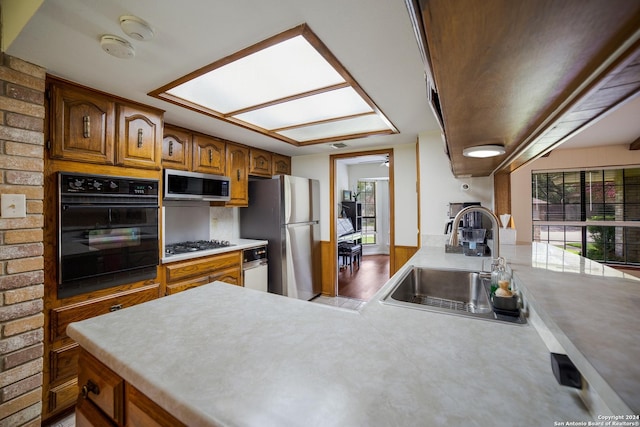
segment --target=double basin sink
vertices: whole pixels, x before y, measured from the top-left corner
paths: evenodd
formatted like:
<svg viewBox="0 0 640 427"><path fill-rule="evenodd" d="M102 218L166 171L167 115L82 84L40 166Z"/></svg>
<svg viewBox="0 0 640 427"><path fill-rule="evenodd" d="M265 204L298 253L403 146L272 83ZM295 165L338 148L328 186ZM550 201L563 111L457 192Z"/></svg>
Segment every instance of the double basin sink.
<svg viewBox="0 0 640 427"><path fill-rule="evenodd" d="M521 310L515 315L507 315L495 312L490 297L490 274L476 271L452 270L412 267L400 278L398 282L382 299L383 303L393 305L472 317L480 319L507 322L517 324L525 324L526 320Z"/></svg>

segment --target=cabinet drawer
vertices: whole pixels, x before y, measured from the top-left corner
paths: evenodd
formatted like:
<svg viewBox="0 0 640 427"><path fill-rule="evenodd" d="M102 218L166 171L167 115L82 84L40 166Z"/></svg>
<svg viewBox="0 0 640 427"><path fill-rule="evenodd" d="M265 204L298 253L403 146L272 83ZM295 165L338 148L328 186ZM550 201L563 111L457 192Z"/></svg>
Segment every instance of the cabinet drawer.
<svg viewBox="0 0 640 427"><path fill-rule="evenodd" d="M78 385L76 378L73 379L56 387L51 388L49 391L49 412L51 413L73 405L77 398L78 394Z"/></svg>
<svg viewBox="0 0 640 427"><path fill-rule="evenodd" d="M208 277L210 282L219 281L239 286L242 286L241 279L242 275L241 272L241 268L231 268L223 270L217 271Z"/></svg>
<svg viewBox="0 0 640 427"><path fill-rule="evenodd" d="M51 310L51 342L67 337L66 333L66 329L69 323L79 321L117 310L135 305L158 298L160 286L159 284L152 284L146 286L83 302L63 307L57 308Z"/></svg>
<svg viewBox="0 0 640 427"><path fill-rule="evenodd" d="M180 280L196 276L203 276L209 273L213 270L223 269L241 265L241 255L240 251L234 251L214 256L181 262L171 263L166 266L166 281L169 282Z"/></svg>
<svg viewBox="0 0 640 427"><path fill-rule="evenodd" d="M81 350L79 357L79 365L78 382L80 389L80 395L79 399L86 399L92 402L114 421L119 424L123 424L124 384L124 380L114 372L92 356L88 352Z"/></svg>
<svg viewBox="0 0 640 427"><path fill-rule="evenodd" d="M169 295L173 294L192 288L200 286L211 282L210 281L209 276L204 276L177 282L172 284L167 285L166 294Z"/></svg>
<svg viewBox="0 0 640 427"><path fill-rule="evenodd" d="M53 383L60 380L77 375L77 369L78 357L80 349L77 343L72 344L56 349L50 351L50 382Z"/></svg>

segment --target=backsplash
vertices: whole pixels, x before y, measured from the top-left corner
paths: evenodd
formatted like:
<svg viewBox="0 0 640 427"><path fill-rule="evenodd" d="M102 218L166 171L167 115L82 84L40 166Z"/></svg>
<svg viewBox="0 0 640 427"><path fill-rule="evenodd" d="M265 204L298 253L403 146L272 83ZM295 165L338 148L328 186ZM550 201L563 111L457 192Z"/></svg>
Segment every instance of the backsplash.
<svg viewBox="0 0 640 427"><path fill-rule="evenodd" d="M239 238L239 229L238 208L210 207L209 210L209 235L210 240L233 240Z"/></svg>
<svg viewBox="0 0 640 427"><path fill-rule="evenodd" d="M237 208L211 207L208 203L198 202L180 202L170 203L165 201L163 208L163 236L165 245L184 241L207 240L230 240L237 239L239 235L238 215Z"/></svg>

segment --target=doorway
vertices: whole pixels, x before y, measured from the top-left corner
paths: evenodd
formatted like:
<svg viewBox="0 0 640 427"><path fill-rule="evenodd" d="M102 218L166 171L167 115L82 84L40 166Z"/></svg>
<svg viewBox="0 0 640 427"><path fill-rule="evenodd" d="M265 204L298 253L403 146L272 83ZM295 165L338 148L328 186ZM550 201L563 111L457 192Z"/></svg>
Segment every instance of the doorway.
<svg viewBox="0 0 640 427"><path fill-rule="evenodd" d="M331 224L333 225L331 235L331 245L335 255L334 295L364 301L368 301L390 277L390 269L393 253L393 149L385 149L336 155L331 156L332 199Z"/></svg>

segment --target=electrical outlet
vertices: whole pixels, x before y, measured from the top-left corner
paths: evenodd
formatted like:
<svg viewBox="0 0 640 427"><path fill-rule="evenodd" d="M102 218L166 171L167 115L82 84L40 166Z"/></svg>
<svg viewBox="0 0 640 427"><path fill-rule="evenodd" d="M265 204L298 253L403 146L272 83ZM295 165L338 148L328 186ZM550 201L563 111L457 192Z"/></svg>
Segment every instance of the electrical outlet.
<svg viewBox="0 0 640 427"><path fill-rule="evenodd" d="M26 196L23 194L2 194L0 202L0 214L2 218L24 218L26 215Z"/></svg>

